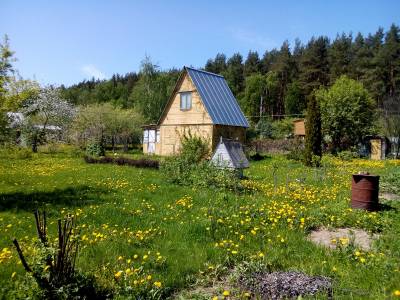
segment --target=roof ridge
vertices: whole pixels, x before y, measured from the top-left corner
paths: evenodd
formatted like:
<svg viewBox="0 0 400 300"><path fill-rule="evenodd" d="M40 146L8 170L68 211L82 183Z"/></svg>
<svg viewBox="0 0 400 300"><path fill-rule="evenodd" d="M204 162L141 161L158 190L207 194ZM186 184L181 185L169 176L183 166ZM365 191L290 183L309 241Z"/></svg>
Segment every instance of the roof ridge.
<svg viewBox="0 0 400 300"><path fill-rule="evenodd" d="M224 76L219 74L214 73L199 69L198 69L191 67L184 66L185 69L189 69L197 72L200 72L215 76L219 77L224 78Z"/></svg>

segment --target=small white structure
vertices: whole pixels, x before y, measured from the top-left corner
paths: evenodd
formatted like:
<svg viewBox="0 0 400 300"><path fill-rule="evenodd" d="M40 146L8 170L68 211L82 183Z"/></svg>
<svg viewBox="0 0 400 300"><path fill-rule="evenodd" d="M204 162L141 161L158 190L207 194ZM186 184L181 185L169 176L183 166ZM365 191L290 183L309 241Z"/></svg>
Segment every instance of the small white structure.
<svg viewBox="0 0 400 300"><path fill-rule="evenodd" d="M244 153L242 144L240 142L233 140L220 137L220 142L219 142L211 159L211 163L220 168L226 168L238 171L240 176L242 176L243 169L249 167L249 163Z"/></svg>

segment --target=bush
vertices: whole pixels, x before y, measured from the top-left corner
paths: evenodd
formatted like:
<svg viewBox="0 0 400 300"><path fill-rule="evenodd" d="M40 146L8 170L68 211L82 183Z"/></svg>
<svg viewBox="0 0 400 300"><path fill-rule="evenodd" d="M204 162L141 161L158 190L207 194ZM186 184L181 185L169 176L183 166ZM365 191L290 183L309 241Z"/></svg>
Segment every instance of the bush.
<svg viewBox="0 0 400 300"><path fill-rule="evenodd" d="M166 178L169 182L182 185L219 188L236 190L241 187L239 180L235 173L230 170L218 168L212 165L206 158L209 154L208 144L201 138L192 136L190 133L182 137L182 147L179 155L164 159L161 165L161 169Z"/></svg>
<svg viewBox="0 0 400 300"><path fill-rule="evenodd" d="M92 156L104 156L105 154L105 150L103 145L101 144L103 143L95 142L87 145L86 150L86 154Z"/></svg>
<svg viewBox="0 0 400 300"><path fill-rule="evenodd" d="M262 138L272 138L273 136L273 129L272 120L268 118L261 118L259 122L256 125L255 129L258 135Z"/></svg>
<svg viewBox="0 0 400 300"><path fill-rule="evenodd" d="M214 188L229 189L237 191L241 189L240 181L234 172L228 169L221 169L214 166L208 161L202 161L196 164L195 163L191 163L179 156L176 156L167 158L162 162L161 169L164 175L169 182L182 185L203 187Z"/></svg>
<svg viewBox="0 0 400 300"><path fill-rule="evenodd" d="M359 158L359 154L355 152L349 151L345 150L347 151L342 151L337 154L338 158L344 161L350 161L354 159L355 158Z"/></svg>
<svg viewBox="0 0 400 300"><path fill-rule="evenodd" d="M35 212L36 229L38 236L37 250L33 258L33 262L29 265L17 240L14 238L13 242L21 262L26 272L34 278L40 290L39 298L48 299L106 299L109 295L108 291L97 289L94 277L88 276L75 269L75 264L78 253L79 238L75 238L72 234L77 226L73 217L66 217L63 221L58 219L58 238L55 242L47 236L47 231L46 212L41 213Z"/></svg>
<svg viewBox="0 0 400 300"><path fill-rule="evenodd" d="M189 133L184 135L181 139L181 146L180 155L184 160L190 161L194 163L198 163L208 157L210 153L208 142L201 138L197 136L193 136L189 130Z"/></svg>
<svg viewBox="0 0 400 300"><path fill-rule="evenodd" d="M293 135L294 126L293 121L295 119L289 118L285 118L285 119L274 121L272 124L272 138L277 139L281 139L286 138Z"/></svg>
<svg viewBox="0 0 400 300"><path fill-rule="evenodd" d="M304 143L300 140L296 139L296 144L295 142L293 149L285 156L289 159L301 162L305 161L304 160Z"/></svg>

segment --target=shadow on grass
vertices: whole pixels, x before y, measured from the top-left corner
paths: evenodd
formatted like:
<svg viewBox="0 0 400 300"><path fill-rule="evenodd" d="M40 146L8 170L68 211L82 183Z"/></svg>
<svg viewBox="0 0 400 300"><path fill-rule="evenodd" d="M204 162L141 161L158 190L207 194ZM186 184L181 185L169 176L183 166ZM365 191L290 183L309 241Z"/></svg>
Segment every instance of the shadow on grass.
<svg viewBox="0 0 400 300"><path fill-rule="evenodd" d="M381 211L392 211L392 210L396 211L397 209L389 204L385 203L378 203L378 210Z"/></svg>
<svg viewBox="0 0 400 300"><path fill-rule="evenodd" d="M76 187L70 187L63 189L56 189L52 191L36 191L28 193L19 192L6 194L0 194L0 211L12 210L13 209L19 210L32 211L38 208L42 208L51 204L51 208L60 207L66 207L71 206L80 207L98 202L101 195L108 193L107 190L99 188L93 188L86 186L78 186Z"/></svg>

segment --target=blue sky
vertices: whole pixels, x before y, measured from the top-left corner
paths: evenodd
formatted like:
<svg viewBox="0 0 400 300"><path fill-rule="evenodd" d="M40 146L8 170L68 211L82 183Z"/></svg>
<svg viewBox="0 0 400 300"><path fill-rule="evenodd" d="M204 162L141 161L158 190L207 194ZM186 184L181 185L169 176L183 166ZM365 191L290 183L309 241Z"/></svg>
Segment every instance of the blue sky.
<svg viewBox="0 0 400 300"><path fill-rule="evenodd" d="M123 74L130 71L138 71L141 61L147 53L162 69L187 65L202 67L208 58L213 57L220 51L229 56L236 52L241 52L245 57L250 49L258 51L261 56L265 51L280 46L285 39L292 43L297 36L304 42L314 35L326 35L331 38L342 32L360 32L364 34L376 31L380 25L386 29L393 23L400 24L400 1L379 0L375 1L348 0L326 1L321 0L285 1L176 1L172 0L158 1L104 1L100 0L94 1L38 1L0 0L0 35L8 34L14 51L18 60L15 65L24 78L34 78L44 84L64 84L69 85L94 76L98 78L108 78L114 73Z"/></svg>

